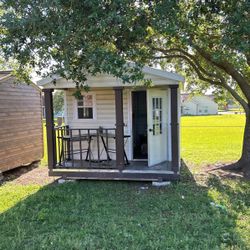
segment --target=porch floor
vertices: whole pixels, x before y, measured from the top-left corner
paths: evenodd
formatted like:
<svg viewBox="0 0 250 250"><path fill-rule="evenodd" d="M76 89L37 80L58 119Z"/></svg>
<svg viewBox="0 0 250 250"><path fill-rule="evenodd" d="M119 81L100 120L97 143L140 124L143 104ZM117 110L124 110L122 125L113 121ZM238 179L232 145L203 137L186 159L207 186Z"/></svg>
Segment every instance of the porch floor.
<svg viewBox="0 0 250 250"><path fill-rule="evenodd" d="M86 161L74 160L74 162L70 161L66 161L59 166L56 167L56 169L68 169L72 170L76 169L97 170L103 169L101 170L108 170L112 169L116 170L117 169L115 160L108 161L92 162ZM123 172L137 171L144 172L163 172L168 171L166 172L172 171L172 166L171 162L166 161L156 165L149 167L148 165L148 161L130 161L129 164L124 166Z"/></svg>
<svg viewBox="0 0 250 250"><path fill-rule="evenodd" d="M61 176L67 179L79 179L112 180L124 180L147 181L172 181L179 180L179 173L174 172L171 167L172 163L167 161L151 167L148 167L148 161L130 161L130 165L125 165L124 169L122 170L117 169L116 165L116 161L112 160L111 161L95 162L82 161L78 160L74 160L73 165L71 161L64 162L61 166L57 166L49 171L49 176Z"/></svg>

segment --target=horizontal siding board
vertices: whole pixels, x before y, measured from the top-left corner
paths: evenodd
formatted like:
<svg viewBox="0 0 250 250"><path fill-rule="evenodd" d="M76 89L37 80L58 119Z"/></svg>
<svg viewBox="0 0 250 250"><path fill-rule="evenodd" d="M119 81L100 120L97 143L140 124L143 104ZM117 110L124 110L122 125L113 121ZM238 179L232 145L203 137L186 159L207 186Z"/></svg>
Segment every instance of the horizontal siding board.
<svg viewBox="0 0 250 250"><path fill-rule="evenodd" d="M9 107L7 111L6 108L5 108L1 106L0 107L0 113L6 112L12 114L18 112L30 112L30 110L31 110L36 113L39 112L41 112L41 106L39 105L34 106L32 109L29 105L29 107L25 106L27 107L21 106L17 107L13 106Z"/></svg>
<svg viewBox="0 0 250 250"><path fill-rule="evenodd" d="M17 90L16 89L12 91L4 91L0 90L0 96L2 97L7 95L12 99L14 97L16 97L20 99L28 97L31 97L32 98L40 96L42 94L39 92L34 92L24 91L16 92L20 90Z"/></svg>
<svg viewBox="0 0 250 250"><path fill-rule="evenodd" d="M33 111L24 111L10 112L0 113L0 116L5 117L15 117L19 116L23 117L24 116L30 116L35 117L37 114L38 113L41 111L39 110L35 112Z"/></svg>
<svg viewBox="0 0 250 250"><path fill-rule="evenodd" d="M7 98L5 99L7 100L0 100L0 104L2 105L6 104L11 105L17 105L20 106L18 105L22 106L24 105L28 106L26 105L36 106L40 104L41 103L37 100L11 100Z"/></svg>
<svg viewBox="0 0 250 250"><path fill-rule="evenodd" d="M41 145L40 141L35 142L31 144L22 145L22 148L15 146L17 147L12 146L8 149L6 149L0 153L0 156L6 158L10 158L14 155L19 154L26 151L32 154L34 150L35 151L39 149L42 149L43 145Z"/></svg>
<svg viewBox="0 0 250 250"><path fill-rule="evenodd" d="M17 123L11 123L13 124L7 123L9 122L3 123L1 121L1 130L6 130L7 133L9 129L10 133L11 131L14 132L15 132L16 128L18 130L22 129L23 131L23 127L19 125L21 124ZM35 127L37 128L41 126L41 121L37 120L38 121L32 122L33 127L30 127L30 124L27 124L27 130L29 129L33 129Z"/></svg>
<svg viewBox="0 0 250 250"><path fill-rule="evenodd" d="M12 139L14 139L14 141L23 140L31 140L37 137L37 135L39 136L43 133L38 134L39 133L35 134L18 135L17 137L17 135L13 138ZM5 136L1 138L0 139L0 143L4 143L9 144L7 143L12 143L11 138L10 137L6 136ZM2 149L5 146L1 146Z"/></svg>
<svg viewBox="0 0 250 250"><path fill-rule="evenodd" d="M27 103L18 103L18 106L21 108L27 108L27 106L31 108L29 109L37 108L41 107L41 104L37 102L38 103L30 103L28 106ZM11 110L14 108L10 106L12 106L14 104L10 102L5 102L1 104L1 108L8 109L10 107ZM15 106L14 106L15 109L17 107Z"/></svg>
<svg viewBox="0 0 250 250"><path fill-rule="evenodd" d="M1 135L0 143L5 143L5 145L1 146L1 150L3 147L3 149L7 147L9 145L16 145L21 146L27 144L31 144L39 138L39 141L41 136L42 138L42 134L39 130L36 134L30 134L32 135L21 133L23 134L11 134L7 137L3 135Z"/></svg>
<svg viewBox="0 0 250 250"><path fill-rule="evenodd" d="M42 136L42 133L38 128L36 132L32 131L29 134L29 131L13 133L13 132L6 135L6 134L1 136L0 141L0 142L8 144L8 143L12 143L14 141L16 142L18 140L27 140L36 139L38 137ZM27 143L32 143L32 141L31 141ZM1 148L6 146L4 145L5 146L1 146ZM19 143L21 143L20 141Z"/></svg>
<svg viewBox="0 0 250 250"><path fill-rule="evenodd" d="M24 132L23 127L20 127L17 123L16 126L11 126L13 127L7 126L5 127L1 126L0 133L0 135L10 136L10 134L16 134L14 133ZM41 131L40 127L39 127L41 123L38 120L36 123L32 123L32 125L28 124L30 125L27 124L26 130L30 133L33 133L33 131L40 132L41 132Z"/></svg>
<svg viewBox="0 0 250 250"><path fill-rule="evenodd" d="M26 102L37 100L38 102L38 97L42 95L39 93L32 93L25 95L24 94L20 95L15 95L13 94L11 95L7 93L3 93L0 91L1 100L5 100L16 101L14 100L20 101L18 100L23 100L28 101ZM6 98L7 97L9 98Z"/></svg>

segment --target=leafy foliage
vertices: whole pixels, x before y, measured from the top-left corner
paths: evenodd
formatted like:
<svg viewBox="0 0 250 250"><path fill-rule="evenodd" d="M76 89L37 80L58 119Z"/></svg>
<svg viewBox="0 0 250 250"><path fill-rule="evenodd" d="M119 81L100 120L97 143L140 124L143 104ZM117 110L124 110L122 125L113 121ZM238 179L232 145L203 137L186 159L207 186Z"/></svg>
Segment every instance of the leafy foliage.
<svg viewBox="0 0 250 250"><path fill-rule="evenodd" d="M59 90L55 92L53 96L53 103L54 113L57 114L61 113L63 112L64 102L64 92Z"/></svg>
<svg viewBox="0 0 250 250"><path fill-rule="evenodd" d="M216 93L223 95L224 88L236 97L249 100L250 94L244 91L250 91L249 80L249 32L250 28L249 19L249 2L244 0L218 1L199 1L195 0L185 1L134 1L130 0L102 1L97 0L73 1L48 0L40 1L4 0L2 6L4 13L1 22L1 29L3 33L1 40L6 57L14 57L23 65L27 65L41 69L46 68L49 74L58 74L68 79L73 79L78 87L83 86L89 74L108 73L120 78L125 82L134 82L144 79L141 70L143 65L161 61L162 67L169 67L169 62L174 63L176 69L184 72L190 83L199 81L201 89L208 88L213 84L213 88L217 89ZM222 67L225 62L230 65L232 71L236 71L237 75L230 73ZM238 82L239 78L249 85L245 88ZM135 61L134 67L130 67L129 61Z"/></svg>
<svg viewBox="0 0 250 250"><path fill-rule="evenodd" d="M3 2L3 6L6 14L2 17L1 24L4 34L2 37L3 50L7 57L13 56L23 65L28 65L42 69L46 68L50 74L58 74L68 79L73 79L77 86L82 85L86 80L88 74L108 73L120 78L125 82L131 82L144 79L141 70L142 65L138 63L131 68L127 62L133 54L127 55L123 53L115 46L115 42L119 43L119 32L126 33L130 36L134 34L131 39L135 37L140 38L139 34L144 31L139 25L132 33L128 29L136 22L140 22L141 16L131 19L136 13L137 9L133 1L111 1L113 2L93 1L16 1L8 0Z"/></svg>

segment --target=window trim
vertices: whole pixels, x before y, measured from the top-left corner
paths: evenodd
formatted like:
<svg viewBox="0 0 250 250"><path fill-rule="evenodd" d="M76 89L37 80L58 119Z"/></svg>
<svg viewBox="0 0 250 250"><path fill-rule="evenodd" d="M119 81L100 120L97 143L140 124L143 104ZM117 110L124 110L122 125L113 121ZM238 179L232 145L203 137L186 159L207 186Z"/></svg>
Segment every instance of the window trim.
<svg viewBox="0 0 250 250"><path fill-rule="evenodd" d="M80 121L93 121L97 119L96 116L96 94L92 92L84 92L80 93L84 96L85 95L92 95L93 103L93 118L82 118L84 119L78 118L78 100L74 97L73 96L74 100L74 116L75 120Z"/></svg>

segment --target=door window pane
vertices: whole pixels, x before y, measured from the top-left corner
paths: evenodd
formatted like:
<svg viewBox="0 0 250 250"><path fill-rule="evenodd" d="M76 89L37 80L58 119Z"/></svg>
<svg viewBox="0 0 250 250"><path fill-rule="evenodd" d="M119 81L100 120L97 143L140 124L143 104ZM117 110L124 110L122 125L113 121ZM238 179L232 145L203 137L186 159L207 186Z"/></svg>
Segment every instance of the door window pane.
<svg viewBox="0 0 250 250"><path fill-rule="evenodd" d="M153 135L157 135L162 134L162 98L157 97L153 97L155 98L152 98L152 108L153 126Z"/></svg>

